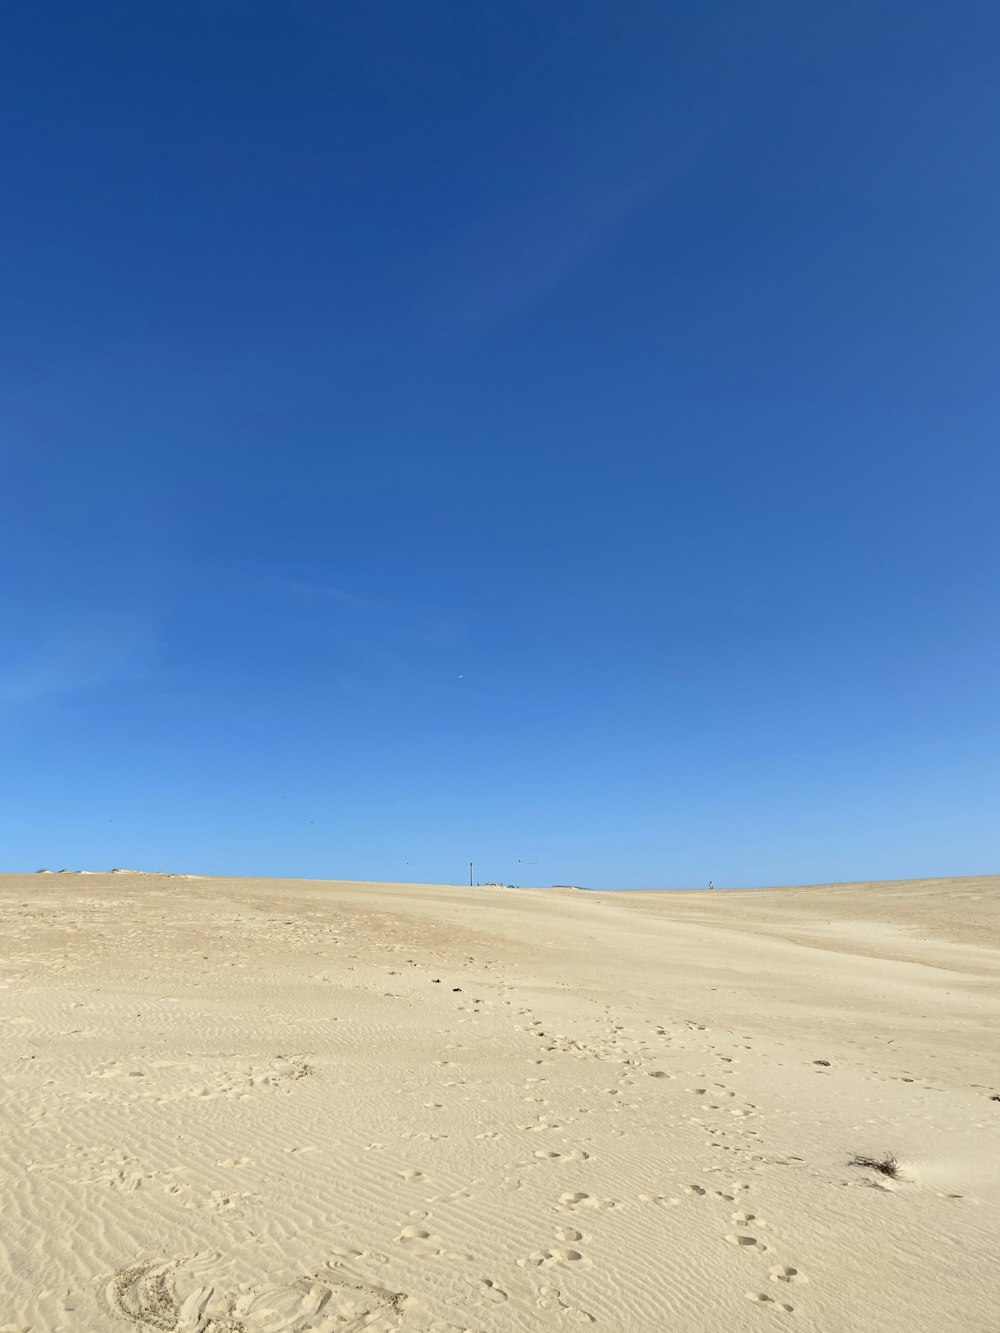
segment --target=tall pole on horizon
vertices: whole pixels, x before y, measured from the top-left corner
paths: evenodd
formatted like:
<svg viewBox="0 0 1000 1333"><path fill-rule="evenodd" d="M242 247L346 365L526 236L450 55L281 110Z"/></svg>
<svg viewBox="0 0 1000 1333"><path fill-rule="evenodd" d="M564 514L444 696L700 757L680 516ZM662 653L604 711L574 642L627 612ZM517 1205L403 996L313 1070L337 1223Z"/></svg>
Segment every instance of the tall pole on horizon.
<svg viewBox="0 0 1000 1333"><path fill-rule="evenodd" d="M470 881L470 887L473 886L473 862L470 862L469 865Z"/></svg>

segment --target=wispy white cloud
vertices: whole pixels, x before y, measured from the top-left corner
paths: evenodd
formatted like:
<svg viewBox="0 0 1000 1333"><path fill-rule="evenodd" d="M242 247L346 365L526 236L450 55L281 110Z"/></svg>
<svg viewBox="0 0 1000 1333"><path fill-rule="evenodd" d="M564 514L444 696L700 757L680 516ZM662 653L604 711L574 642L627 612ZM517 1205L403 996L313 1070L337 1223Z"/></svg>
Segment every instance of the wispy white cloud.
<svg viewBox="0 0 1000 1333"><path fill-rule="evenodd" d="M149 670L156 638L153 622L148 618L97 611L67 615L36 636L27 631L9 632L6 643L0 646L0 705L8 709L50 697L91 689L144 674Z"/></svg>
<svg viewBox="0 0 1000 1333"><path fill-rule="evenodd" d="M285 595L301 602L321 603L325 602L337 604L359 610L370 610L385 609L383 604L338 587L326 584L275 576L270 576L263 581L263 587L267 590Z"/></svg>
<svg viewBox="0 0 1000 1333"><path fill-rule="evenodd" d="M667 202L671 188L678 186L738 119L742 104L734 97L729 105L715 107L680 135L659 137L642 130L643 107L617 113L615 126L594 133L595 143L589 157L555 173L538 194L515 201L468 232L463 239L438 256L422 300L425 310L432 312L442 341L456 351L489 335L499 325L531 305L600 254L643 210Z"/></svg>
<svg viewBox="0 0 1000 1333"><path fill-rule="evenodd" d="M735 56L735 51L756 49L748 19L745 43L712 39L712 28L722 24L731 39L734 17L706 13L703 51L732 62L727 94L694 102L680 122L673 102L659 81L627 89L581 128L571 156L555 160L535 193L513 198L505 209L495 210L432 258L422 297L423 308L432 312L440 342L454 353L490 335L498 326L525 310L617 242L633 220L648 210L668 210L675 192L704 164L792 70L806 68L859 23L858 16L850 6L841 14L834 8L822 19L794 24L780 60L765 62Z"/></svg>
<svg viewBox="0 0 1000 1333"><path fill-rule="evenodd" d="M259 581L258 588L306 611L327 642L335 643L340 665L369 679L412 669L416 663L427 663L440 656L449 659L449 670L456 655L469 653L469 632L461 614L448 609L405 600L376 600L321 581L270 576ZM354 616L343 612L364 613Z"/></svg>

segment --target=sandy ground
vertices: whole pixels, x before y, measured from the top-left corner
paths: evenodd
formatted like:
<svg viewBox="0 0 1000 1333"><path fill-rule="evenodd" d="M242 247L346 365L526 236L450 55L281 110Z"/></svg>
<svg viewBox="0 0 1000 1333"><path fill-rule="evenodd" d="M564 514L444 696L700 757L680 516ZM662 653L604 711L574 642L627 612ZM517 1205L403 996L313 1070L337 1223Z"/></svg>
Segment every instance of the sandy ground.
<svg viewBox="0 0 1000 1333"><path fill-rule="evenodd" d="M112 1333L129 1328L215 1333L564 1330L765 1330L995 1333L1000 1325L1000 1021L1000 877L696 894L621 894L151 876L0 876L0 1330L19 1333ZM899 1158L898 1180L849 1162L887 1151Z"/></svg>

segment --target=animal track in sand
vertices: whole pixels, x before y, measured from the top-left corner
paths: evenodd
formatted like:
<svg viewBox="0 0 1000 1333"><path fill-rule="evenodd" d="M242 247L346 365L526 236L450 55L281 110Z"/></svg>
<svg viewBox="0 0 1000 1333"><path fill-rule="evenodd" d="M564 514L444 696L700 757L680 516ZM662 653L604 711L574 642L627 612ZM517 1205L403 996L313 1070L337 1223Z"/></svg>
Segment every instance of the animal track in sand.
<svg viewBox="0 0 1000 1333"><path fill-rule="evenodd" d="M307 1077L315 1071L301 1056L276 1056L263 1066L243 1062L239 1065L214 1071L207 1076L207 1081L159 1095L154 1086L144 1089L139 1095L153 1099L159 1104L164 1105L188 1099L211 1100L221 1097L227 1097L239 1100L266 1089L288 1093L292 1090L287 1085ZM158 1062L154 1067L182 1067L194 1069L198 1066L192 1064L183 1066L175 1062ZM96 1076L108 1077L110 1073L101 1073Z"/></svg>
<svg viewBox="0 0 1000 1333"><path fill-rule="evenodd" d="M144 1173L134 1168L122 1168L96 1177L94 1182L119 1191L130 1192L139 1188L146 1182L153 1180L156 1173Z"/></svg>
<svg viewBox="0 0 1000 1333"><path fill-rule="evenodd" d="M186 1201L183 1206L189 1209L199 1209L222 1213L238 1210L241 1205L250 1204L258 1204L262 1202L261 1196L246 1192L236 1192L220 1190L212 1190L208 1197Z"/></svg>

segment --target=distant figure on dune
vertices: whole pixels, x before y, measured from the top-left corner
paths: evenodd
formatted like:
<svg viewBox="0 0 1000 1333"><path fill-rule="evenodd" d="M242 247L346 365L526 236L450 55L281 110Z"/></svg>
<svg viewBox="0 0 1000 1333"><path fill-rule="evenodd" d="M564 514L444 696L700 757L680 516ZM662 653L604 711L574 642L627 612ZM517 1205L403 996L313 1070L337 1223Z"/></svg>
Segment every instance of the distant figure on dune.
<svg viewBox="0 0 1000 1333"><path fill-rule="evenodd" d="M710 880L707 886L709 890L714 890L714 883Z"/></svg>

